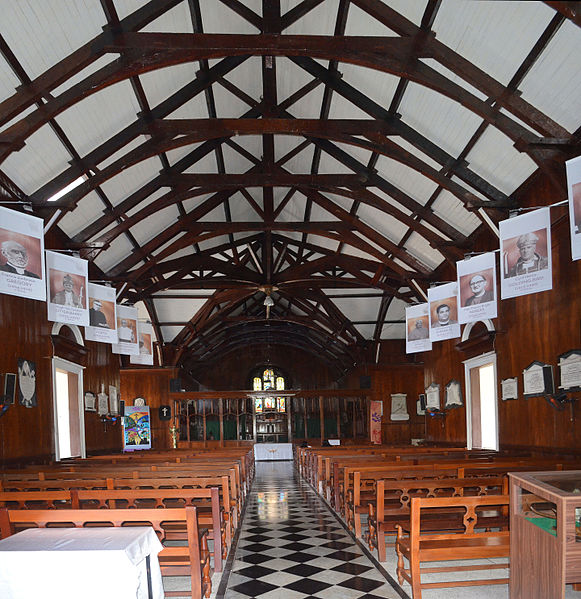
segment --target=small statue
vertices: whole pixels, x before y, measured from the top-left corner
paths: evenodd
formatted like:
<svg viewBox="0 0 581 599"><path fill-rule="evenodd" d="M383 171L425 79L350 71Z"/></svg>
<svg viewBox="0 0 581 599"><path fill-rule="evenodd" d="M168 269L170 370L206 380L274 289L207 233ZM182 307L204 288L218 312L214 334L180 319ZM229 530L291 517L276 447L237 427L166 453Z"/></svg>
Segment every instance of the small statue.
<svg viewBox="0 0 581 599"><path fill-rule="evenodd" d="M170 425L169 431L171 435L172 441L172 448L177 450L177 446L179 434L179 428L178 428L176 423L174 423L171 427Z"/></svg>

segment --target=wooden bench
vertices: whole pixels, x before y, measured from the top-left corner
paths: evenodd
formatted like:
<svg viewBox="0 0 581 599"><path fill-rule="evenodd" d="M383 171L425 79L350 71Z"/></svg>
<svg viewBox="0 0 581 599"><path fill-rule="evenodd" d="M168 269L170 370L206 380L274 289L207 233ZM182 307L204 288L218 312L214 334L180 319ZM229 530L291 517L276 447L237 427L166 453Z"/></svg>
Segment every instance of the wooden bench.
<svg viewBox="0 0 581 599"><path fill-rule="evenodd" d="M169 523L184 525L187 531L186 546L166 546L158 555L162 574L166 576L188 576L191 581L191 590L183 589L165 592L165 596L189 596L193 599L201 599L202 595L207 598L211 595L210 557L207 547L207 533L199 531L196 508L190 506L183 508L149 509L69 510L9 510L0 507L0 537L5 538L22 528L66 526L70 527L146 525L152 526L163 543L166 528Z"/></svg>
<svg viewBox="0 0 581 599"><path fill-rule="evenodd" d="M411 501L417 497L474 497L506 495L508 491L508 481L506 476L488 477L424 479L378 480L375 501L369 503L368 531L366 537L371 551L377 548L379 561L386 561L386 543L385 536L396 532L396 524L408 531L410 527ZM422 521L423 531L445 528L462 528L463 509L455 510L448 508L438 511L434 510ZM492 515L486 518L486 527L507 525L507 513L496 516Z"/></svg>
<svg viewBox="0 0 581 599"><path fill-rule="evenodd" d="M420 576L424 573L444 573L508 568L508 563L469 564L452 566L422 567L425 562L468 560L480 560L492 558L504 558L509 556L510 546L508 526L498 531L483 529L478 517L492 512L503 514L509 504L509 495L499 496L431 498L413 498L411 504L410 527L409 534L405 535L402 526L397 525L396 551L398 559L397 566L397 574L400 585L405 580L411 584L413 599L421 599L421 589L498 584L506 584L509 578L485 578L423 583ZM422 519L431 511L444 509L463 510L463 530L459 531L424 532L422 528ZM408 562L408 568L405 568L404 557Z"/></svg>

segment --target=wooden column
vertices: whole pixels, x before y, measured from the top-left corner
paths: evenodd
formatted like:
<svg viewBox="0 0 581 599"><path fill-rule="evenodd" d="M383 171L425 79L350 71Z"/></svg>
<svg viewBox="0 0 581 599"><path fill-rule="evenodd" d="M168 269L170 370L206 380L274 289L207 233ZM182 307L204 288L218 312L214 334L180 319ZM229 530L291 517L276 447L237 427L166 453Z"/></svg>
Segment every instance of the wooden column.
<svg viewBox="0 0 581 599"><path fill-rule="evenodd" d="M223 421L224 417L223 400L221 397L218 401L219 403L219 427L220 443L220 447L224 447L224 425Z"/></svg>
<svg viewBox="0 0 581 599"><path fill-rule="evenodd" d="M319 400L320 420L320 425L321 445L325 437L324 422L324 400L323 396L319 396Z"/></svg>
<svg viewBox="0 0 581 599"><path fill-rule="evenodd" d="M341 439L341 399L339 398L333 398L336 403L337 417L336 416L337 422L337 438Z"/></svg>
<svg viewBox="0 0 581 599"><path fill-rule="evenodd" d="M307 426L308 419L307 416L308 411L307 398L303 398L303 403L304 411L303 409L304 429L304 436L305 440L308 439Z"/></svg>

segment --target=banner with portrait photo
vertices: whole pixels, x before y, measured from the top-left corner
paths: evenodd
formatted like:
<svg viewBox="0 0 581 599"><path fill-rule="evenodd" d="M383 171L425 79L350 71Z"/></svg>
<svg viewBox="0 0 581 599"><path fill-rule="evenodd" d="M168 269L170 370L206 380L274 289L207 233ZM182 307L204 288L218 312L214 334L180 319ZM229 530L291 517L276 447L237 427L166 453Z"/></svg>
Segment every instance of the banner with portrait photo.
<svg viewBox="0 0 581 599"><path fill-rule="evenodd" d="M112 345L112 352L117 354L128 355L139 355L138 332L137 328L138 314L137 308L131 306L121 305L116 305L117 330L118 342Z"/></svg>
<svg viewBox="0 0 581 599"><path fill-rule="evenodd" d="M88 261L68 255L46 250L47 294L48 320L68 324L83 326L89 326L89 317L87 305Z"/></svg>
<svg viewBox="0 0 581 599"><path fill-rule="evenodd" d="M567 185L568 189L570 224L570 229L572 256L573 261L581 258L581 156L566 162Z"/></svg>
<svg viewBox="0 0 581 599"><path fill-rule="evenodd" d="M430 334L428 308L428 303L412 306L406 308L406 353L415 353L424 351L428 351L432 349L432 343L430 339Z"/></svg>
<svg viewBox="0 0 581 599"><path fill-rule="evenodd" d="M458 323L458 304L457 291L458 287L456 281L428 289L429 316L430 318L430 340L434 342L460 337L460 326Z"/></svg>
<svg viewBox="0 0 581 599"><path fill-rule="evenodd" d="M85 327L85 338L88 340L112 344L118 342L116 319L116 288L88 283L89 307L89 326Z"/></svg>
<svg viewBox="0 0 581 599"><path fill-rule="evenodd" d="M457 262L458 292L459 297L458 320L460 324L495 318L497 317L496 266L495 252L490 252Z"/></svg>
<svg viewBox="0 0 581 599"><path fill-rule="evenodd" d="M44 245L43 220L39 218L2 207L0 208L0 293L42 301L46 300L45 268L44 263Z"/></svg>
<svg viewBox="0 0 581 599"><path fill-rule="evenodd" d="M130 362L132 364L153 365L153 328L151 323L138 321L137 326L139 353L138 355L131 355Z"/></svg>
<svg viewBox="0 0 581 599"><path fill-rule="evenodd" d="M551 229L550 224L550 207L546 207L500 222L501 266L501 299L506 299L544 291L552 289Z"/></svg>

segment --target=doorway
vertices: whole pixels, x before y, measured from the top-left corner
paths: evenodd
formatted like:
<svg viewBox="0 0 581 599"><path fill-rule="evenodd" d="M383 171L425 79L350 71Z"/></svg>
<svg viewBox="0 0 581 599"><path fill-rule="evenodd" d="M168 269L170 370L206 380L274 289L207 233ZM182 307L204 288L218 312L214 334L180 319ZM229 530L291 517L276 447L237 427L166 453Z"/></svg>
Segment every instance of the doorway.
<svg viewBox="0 0 581 599"><path fill-rule="evenodd" d="M54 429L55 433L55 456L57 461L73 457L86 458L83 401L83 367L55 356L52 364L53 378Z"/></svg>
<svg viewBox="0 0 581 599"><path fill-rule="evenodd" d="M465 373L465 385L467 398L466 407L467 429L467 449L489 449L498 451L499 447L497 398L497 369L495 352L490 352L480 356L464 361Z"/></svg>

